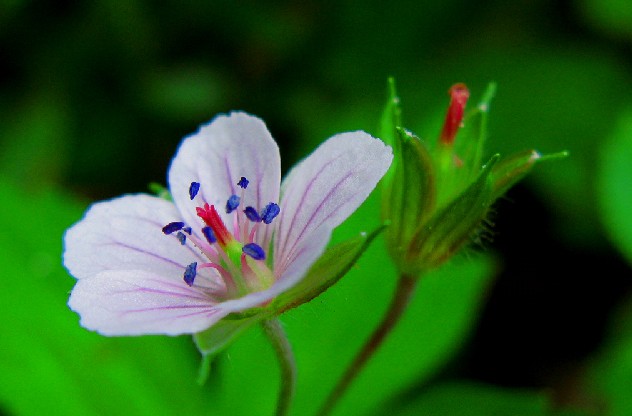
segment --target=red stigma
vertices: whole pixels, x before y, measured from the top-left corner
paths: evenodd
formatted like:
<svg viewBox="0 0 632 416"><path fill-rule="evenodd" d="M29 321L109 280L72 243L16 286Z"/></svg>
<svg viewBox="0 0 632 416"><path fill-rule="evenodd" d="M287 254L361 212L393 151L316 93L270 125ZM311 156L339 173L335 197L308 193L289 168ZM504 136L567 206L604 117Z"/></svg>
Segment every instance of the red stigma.
<svg viewBox="0 0 632 416"><path fill-rule="evenodd" d="M221 218L217 212L214 206L205 202L204 207L196 207L197 214L213 231L220 246L225 247L232 238L230 233L224 224Z"/></svg>
<svg viewBox="0 0 632 416"><path fill-rule="evenodd" d="M450 145L454 142L455 137L458 130L461 125L463 119L465 106L469 97L469 91L464 83L456 83L448 91L451 98L443 128L441 133L440 140L443 144Z"/></svg>

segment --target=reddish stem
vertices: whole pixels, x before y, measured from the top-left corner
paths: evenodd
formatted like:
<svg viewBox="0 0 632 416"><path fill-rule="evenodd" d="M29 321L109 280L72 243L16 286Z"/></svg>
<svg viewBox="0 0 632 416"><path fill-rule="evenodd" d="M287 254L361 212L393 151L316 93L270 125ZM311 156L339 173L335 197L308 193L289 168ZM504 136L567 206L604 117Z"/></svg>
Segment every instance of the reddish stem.
<svg viewBox="0 0 632 416"><path fill-rule="evenodd" d="M369 339L364 345L344 374L318 413L318 416L325 416L331 413L337 403L347 391L353 381L359 374L369 360L377 351L387 336L394 328L399 321L411 300L419 279L417 277L402 275L399 279L396 290L389 307L380 324L374 331Z"/></svg>

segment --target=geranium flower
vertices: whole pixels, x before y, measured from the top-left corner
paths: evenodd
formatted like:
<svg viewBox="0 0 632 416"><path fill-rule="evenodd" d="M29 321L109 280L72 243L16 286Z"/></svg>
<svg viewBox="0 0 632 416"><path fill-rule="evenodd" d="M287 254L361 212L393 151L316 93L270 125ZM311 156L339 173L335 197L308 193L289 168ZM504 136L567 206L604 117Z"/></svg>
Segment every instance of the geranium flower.
<svg viewBox="0 0 632 416"><path fill-rule="evenodd" d="M372 191L391 163L391 148L361 131L338 134L329 139L295 167L281 184L279 150L263 122L243 112L219 116L183 141L169 169L168 182L173 201L145 194L129 195L94 204L80 221L67 231L65 238L64 265L77 280L69 299L69 306L81 316L81 325L105 335L178 334L199 333L221 322L225 324L213 337L228 337L252 317L275 315L273 299L299 284L315 261L324 253L333 229L353 213Z"/></svg>

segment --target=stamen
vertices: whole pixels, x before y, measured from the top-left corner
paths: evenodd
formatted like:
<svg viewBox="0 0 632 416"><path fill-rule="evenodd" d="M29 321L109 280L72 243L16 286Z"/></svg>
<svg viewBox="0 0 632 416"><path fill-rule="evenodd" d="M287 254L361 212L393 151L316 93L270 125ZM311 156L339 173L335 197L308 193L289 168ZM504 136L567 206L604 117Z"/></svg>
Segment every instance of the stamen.
<svg viewBox="0 0 632 416"><path fill-rule="evenodd" d="M162 227L162 231L165 235L169 235L176 231L178 231L182 229L185 225L185 223L183 222L172 222Z"/></svg>
<svg viewBox="0 0 632 416"><path fill-rule="evenodd" d="M189 190L189 195L191 200L193 200L198 193L200 188L200 183L196 182L191 182Z"/></svg>
<svg viewBox="0 0 632 416"><path fill-rule="evenodd" d="M192 228L188 226L186 227L185 227L181 230L183 231L189 235L193 234L192 233Z"/></svg>
<svg viewBox="0 0 632 416"><path fill-rule="evenodd" d="M197 272L197 262L193 262L186 267L183 278L186 284L191 287L193 285Z"/></svg>
<svg viewBox="0 0 632 416"><path fill-rule="evenodd" d="M261 213L261 220L266 224L270 224L273 220L280 212L280 207L275 203L271 202L265 206Z"/></svg>
<svg viewBox="0 0 632 416"><path fill-rule="evenodd" d="M238 183L238 187L239 186L244 189L246 189L249 183L249 182L246 177L241 177Z"/></svg>
<svg viewBox="0 0 632 416"><path fill-rule="evenodd" d="M240 201L240 197L236 195L231 195L226 204L226 213L229 214L235 210L239 205Z"/></svg>
<svg viewBox="0 0 632 416"><path fill-rule="evenodd" d="M262 219L254 208L250 206L249 206L243 211L248 219L253 222L261 222Z"/></svg>
<svg viewBox="0 0 632 416"><path fill-rule="evenodd" d="M186 237L185 234L180 231L176 234L176 236L177 238L181 244L181 245L185 245L186 241Z"/></svg>
<svg viewBox="0 0 632 416"><path fill-rule="evenodd" d="M255 243L251 243L244 245L242 249L243 253L251 257L256 260L264 260L265 258L265 253L263 249L258 245Z"/></svg>
<svg viewBox="0 0 632 416"><path fill-rule="evenodd" d="M213 231L211 227L207 226L202 228L202 232L209 244L214 244L217 240Z"/></svg>

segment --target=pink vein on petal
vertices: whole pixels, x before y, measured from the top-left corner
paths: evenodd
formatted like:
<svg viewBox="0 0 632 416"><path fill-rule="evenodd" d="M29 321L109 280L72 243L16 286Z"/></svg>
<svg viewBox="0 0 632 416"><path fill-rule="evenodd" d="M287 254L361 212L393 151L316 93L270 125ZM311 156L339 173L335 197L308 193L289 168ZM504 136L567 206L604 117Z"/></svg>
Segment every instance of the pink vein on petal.
<svg viewBox="0 0 632 416"><path fill-rule="evenodd" d="M310 180L307 186L304 190L302 199L304 199L304 196L308 194L310 190L320 175L325 171L327 167L338 159L342 157L342 155L335 158L330 160L325 164L321 168ZM281 232L283 234L288 235L294 226L295 221L297 216L295 212L292 218L291 222L287 231ZM283 243L283 247L278 251L281 253L285 253L285 249L287 244L287 239L285 239ZM281 221L278 228L280 232L285 222ZM285 200L287 195L282 198ZM282 219L286 218L285 214ZM293 194L297 191L293 190Z"/></svg>

